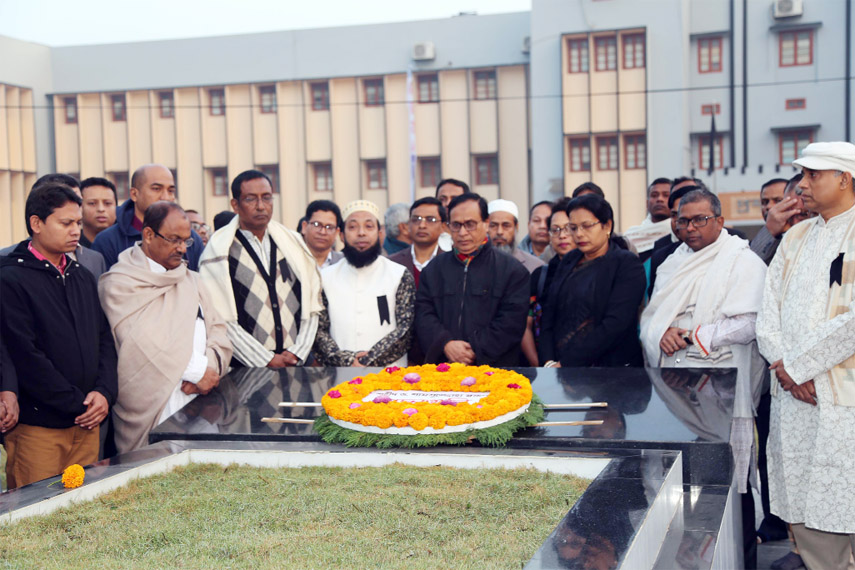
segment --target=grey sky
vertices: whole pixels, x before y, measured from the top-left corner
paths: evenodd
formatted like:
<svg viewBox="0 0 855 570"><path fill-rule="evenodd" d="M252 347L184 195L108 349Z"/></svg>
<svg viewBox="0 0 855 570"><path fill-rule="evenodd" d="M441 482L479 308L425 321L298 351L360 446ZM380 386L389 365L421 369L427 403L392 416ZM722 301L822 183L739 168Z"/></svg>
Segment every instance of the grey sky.
<svg viewBox="0 0 855 570"><path fill-rule="evenodd" d="M237 34L267 31L299 29L444 18L471 11L484 14L525 11L530 9L530 0L242 0L0 0L0 34L52 46L80 45Z"/></svg>

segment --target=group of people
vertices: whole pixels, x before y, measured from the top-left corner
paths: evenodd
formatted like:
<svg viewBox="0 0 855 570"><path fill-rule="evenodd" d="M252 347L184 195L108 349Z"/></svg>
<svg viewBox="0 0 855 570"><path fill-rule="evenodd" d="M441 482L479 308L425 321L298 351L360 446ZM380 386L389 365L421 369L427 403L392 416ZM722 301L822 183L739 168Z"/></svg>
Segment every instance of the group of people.
<svg viewBox="0 0 855 570"><path fill-rule="evenodd" d="M761 193L765 226L750 243L725 225L719 198L695 178L657 179L647 189L647 218L621 235L616 234L613 209L596 183L583 184L569 197L536 203L529 211L528 233L520 240L519 206L505 199L487 201L458 179L444 179L432 195L382 211L372 202L358 199L341 207L326 199L310 203L296 232L273 220L275 196L269 177L256 169L240 173L231 184L231 212L218 215L212 232L198 213L179 207L172 171L158 164L139 167L131 179L130 199L116 208L115 186L101 177L78 181L63 175L50 175L36 182L26 202L27 239L1 252L0 307L0 429L5 435L8 485L15 487L55 475L70 463L89 463L99 456L99 425L111 416L116 449L123 453L145 445L149 431L199 394L207 394L234 367L379 366L448 362L509 367L725 367L738 369L732 440L743 509L754 518L750 487L755 417L763 450L768 437L768 492L764 479L764 507L791 524L803 560L811 568L844 567L855 544L855 507L847 491L855 484L852 436L855 432L855 340L846 333L855 321L855 144L814 142L795 163L804 175L767 182ZM746 530L747 557L754 540L753 521Z"/></svg>

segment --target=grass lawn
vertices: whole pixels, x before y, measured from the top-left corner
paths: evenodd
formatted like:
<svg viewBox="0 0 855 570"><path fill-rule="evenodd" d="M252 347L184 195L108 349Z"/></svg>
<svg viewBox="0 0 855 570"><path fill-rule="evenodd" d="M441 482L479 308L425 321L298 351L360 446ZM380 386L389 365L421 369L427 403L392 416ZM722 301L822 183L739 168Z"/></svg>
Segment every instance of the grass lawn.
<svg viewBox="0 0 855 570"><path fill-rule="evenodd" d="M288 568L521 568L588 485L588 480L530 470L422 468L397 465L380 468L326 468L266 469L234 466L194 465L138 481L93 501L0 528L0 567L49 568L258 568L273 564Z"/></svg>

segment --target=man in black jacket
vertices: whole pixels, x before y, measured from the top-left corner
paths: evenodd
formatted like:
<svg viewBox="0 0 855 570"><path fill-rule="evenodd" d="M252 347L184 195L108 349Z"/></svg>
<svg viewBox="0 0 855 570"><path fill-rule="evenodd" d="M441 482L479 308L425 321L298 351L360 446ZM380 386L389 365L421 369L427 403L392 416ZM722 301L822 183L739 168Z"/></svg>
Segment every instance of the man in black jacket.
<svg viewBox="0 0 855 570"><path fill-rule="evenodd" d="M13 488L56 475L75 462L84 465L97 459L99 447L99 427L115 399L117 390L116 353L110 329L100 305L94 276L67 255L77 247L80 235L81 200L67 185L48 183L34 189L28 197L25 208L27 229L33 239L23 241L6 257L0 258L0 331L18 376L19 422L6 436L8 487Z"/></svg>
<svg viewBox="0 0 855 570"><path fill-rule="evenodd" d="M426 355L425 362L459 362L471 365L517 366L519 361L519 347L525 329L528 306L528 272L515 258L493 248L487 238L488 209L486 201L477 194L469 193L454 198L449 205L449 223L454 245L453 251L440 254L422 272L416 299L416 332Z"/></svg>

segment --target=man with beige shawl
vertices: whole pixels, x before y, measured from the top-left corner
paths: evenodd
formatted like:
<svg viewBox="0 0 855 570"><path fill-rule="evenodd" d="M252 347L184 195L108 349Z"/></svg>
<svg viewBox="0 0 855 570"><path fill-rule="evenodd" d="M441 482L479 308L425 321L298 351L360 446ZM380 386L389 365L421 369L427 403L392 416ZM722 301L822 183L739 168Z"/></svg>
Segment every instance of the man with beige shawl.
<svg viewBox="0 0 855 570"><path fill-rule="evenodd" d="M115 435L118 452L123 453L146 445L149 431L200 394L207 394L227 371L232 352L224 322L215 309L197 274L188 270L181 257L192 241L190 223L184 211L175 203L161 201L151 205L145 212L141 241L120 254L118 261L99 281L99 295L118 348L119 395L114 408Z"/></svg>

